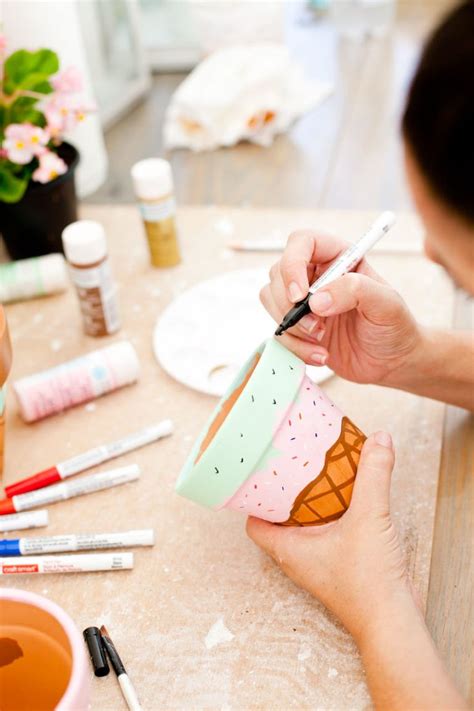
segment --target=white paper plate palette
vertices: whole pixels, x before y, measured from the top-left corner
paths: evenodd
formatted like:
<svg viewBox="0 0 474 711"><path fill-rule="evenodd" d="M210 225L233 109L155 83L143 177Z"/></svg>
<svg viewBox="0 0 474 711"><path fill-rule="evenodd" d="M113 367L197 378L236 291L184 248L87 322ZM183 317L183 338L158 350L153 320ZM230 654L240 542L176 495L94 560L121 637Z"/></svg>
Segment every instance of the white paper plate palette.
<svg viewBox="0 0 474 711"><path fill-rule="evenodd" d="M251 352L265 339L274 334L275 324L259 301L259 291L268 280L268 272L264 269L250 269L230 272L198 284L182 294L170 304L158 320L153 333L153 347L156 358L166 372L176 380L195 390L216 396L221 396ZM308 375L318 384L334 374L329 368L308 366Z"/></svg>

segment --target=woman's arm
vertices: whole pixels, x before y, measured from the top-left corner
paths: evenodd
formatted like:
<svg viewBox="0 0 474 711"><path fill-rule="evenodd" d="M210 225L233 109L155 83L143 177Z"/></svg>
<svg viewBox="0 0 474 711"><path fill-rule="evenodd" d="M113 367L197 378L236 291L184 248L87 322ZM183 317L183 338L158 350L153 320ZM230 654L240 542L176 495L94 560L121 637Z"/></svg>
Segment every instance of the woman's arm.
<svg viewBox="0 0 474 711"><path fill-rule="evenodd" d="M368 685L375 705L378 710L403 711L426 711L466 709L467 705L453 685L442 663L421 615L412 598L405 601L400 600L395 606L382 604L373 613L373 619L356 641L360 650L366 673Z"/></svg>
<svg viewBox="0 0 474 711"><path fill-rule="evenodd" d="M418 348L407 361L405 369L398 373L392 373L389 384L394 387L462 407L474 412L474 339L472 333L459 331L446 331L426 329L421 329L421 339Z"/></svg>
<svg viewBox="0 0 474 711"><path fill-rule="evenodd" d="M422 711L466 709L466 705L444 669L420 613L411 584L408 579L404 559L389 512L390 479L394 461L393 447L389 434L381 432L368 438L363 449L350 507L344 516L334 523L320 527L294 528L282 527L256 519L249 519L247 529L249 536L270 555L291 579L316 597L335 614L353 636L361 652L371 694L377 708L405 711Z"/></svg>
<svg viewBox="0 0 474 711"><path fill-rule="evenodd" d="M327 364L340 376L359 383L373 383L405 390L474 410L474 343L469 334L425 329L417 323L399 294L363 260L354 272L341 277L313 295L309 302L312 312L282 336L282 342L306 362L315 365ZM307 294L310 282L330 264L346 246L342 240L308 231L301 231L291 235L282 258L270 270L270 283L261 291L261 301L278 324L295 301Z"/></svg>

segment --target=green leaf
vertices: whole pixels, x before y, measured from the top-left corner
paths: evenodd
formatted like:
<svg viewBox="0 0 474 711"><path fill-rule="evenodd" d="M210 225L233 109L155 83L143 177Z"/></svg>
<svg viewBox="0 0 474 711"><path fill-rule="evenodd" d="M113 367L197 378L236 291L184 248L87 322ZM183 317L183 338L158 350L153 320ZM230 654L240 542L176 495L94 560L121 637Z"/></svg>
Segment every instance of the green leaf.
<svg viewBox="0 0 474 711"><path fill-rule="evenodd" d="M8 123L23 123L28 122L43 128L46 122L42 113L35 108L36 100L28 97L20 97L9 107L8 114Z"/></svg>
<svg viewBox="0 0 474 711"><path fill-rule="evenodd" d="M46 80L59 70L59 61L56 53L48 49L40 49L35 52L31 52L26 50L19 50L13 53L6 61L4 66L6 78L4 86L5 93L10 94L18 88L33 88L30 84L30 77L34 77L34 84L36 85ZM22 87L23 81L26 85Z"/></svg>
<svg viewBox="0 0 474 711"><path fill-rule="evenodd" d="M7 163L0 166L0 201L8 203L16 203L22 198L27 188L29 182L28 178L20 178L15 176Z"/></svg>

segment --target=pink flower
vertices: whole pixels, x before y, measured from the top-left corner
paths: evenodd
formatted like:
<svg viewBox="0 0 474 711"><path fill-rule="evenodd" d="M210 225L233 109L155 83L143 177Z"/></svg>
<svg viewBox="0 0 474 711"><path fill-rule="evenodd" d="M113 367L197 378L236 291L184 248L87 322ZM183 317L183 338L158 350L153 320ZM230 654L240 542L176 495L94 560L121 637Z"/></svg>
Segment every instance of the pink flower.
<svg viewBox="0 0 474 711"><path fill-rule="evenodd" d="M50 138L49 133L43 129L31 124L26 123L24 124L11 124L6 128L5 137L2 147L4 149L9 160L15 163L22 164L27 164L36 156L38 156L46 150L45 148Z"/></svg>
<svg viewBox="0 0 474 711"><path fill-rule="evenodd" d="M7 43L5 35L1 34L0 35L0 56L2 59L6 51Z"/></svg>
<svg viewBox="0 0 474 711"><path fill-rule="evenodd" d="M67 165L61 158L51 151L46 150L39 158L39 167L34 171L32 176L33 180L42 183L47 183L64 173L67 172Z"/></svg>
<svg viewBox="0 0 474 711"><path fill-rule="evenodd" d="M49 99L43 109L46 118L48 130L53 137L58 137L61 133L72 130L79 122L83 121L88 112L95 110L95 105L85 102L78 97L66 94L58 94Z"/></svg>
<svg viewBox="0 0 474 711"><path fill-rule="evenodd" d="M56 74L51 80L51 84L56 91L67 93L75 92L79 92L83 90L83 85L81 73L75 66L71 66Z"/></svg>

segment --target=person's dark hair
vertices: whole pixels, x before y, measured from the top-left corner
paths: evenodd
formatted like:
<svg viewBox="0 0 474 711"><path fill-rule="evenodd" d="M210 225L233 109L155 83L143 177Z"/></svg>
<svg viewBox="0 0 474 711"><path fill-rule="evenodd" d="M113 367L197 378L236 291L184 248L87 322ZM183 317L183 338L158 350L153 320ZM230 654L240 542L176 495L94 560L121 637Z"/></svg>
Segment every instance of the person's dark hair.
<svg viewBox="0 0 474 711"><path fill-rule="evenodd" d="M425 47L410 87L402 123L403 134L425 178L435 194L457 213L469 222L474 223L474 0L469 0L457 6L434 32Z"/></svg>

